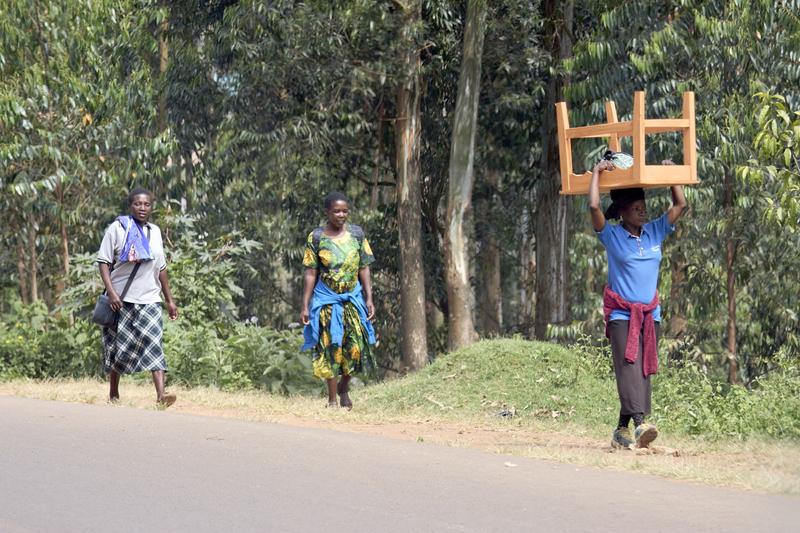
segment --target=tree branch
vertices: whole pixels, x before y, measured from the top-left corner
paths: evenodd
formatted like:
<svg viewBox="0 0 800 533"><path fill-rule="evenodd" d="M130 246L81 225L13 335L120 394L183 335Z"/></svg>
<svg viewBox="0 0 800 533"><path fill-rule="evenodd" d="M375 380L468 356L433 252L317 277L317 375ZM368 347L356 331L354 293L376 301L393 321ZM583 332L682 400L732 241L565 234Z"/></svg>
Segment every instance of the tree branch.
<svg viewBox="0 0 800 533"><path fill-rule="evenodd" d="M388 181L371 181L361 176L356 176L358 180L364 183L369 185L386 186L396 187L398 185L394 182Z"/></svg>

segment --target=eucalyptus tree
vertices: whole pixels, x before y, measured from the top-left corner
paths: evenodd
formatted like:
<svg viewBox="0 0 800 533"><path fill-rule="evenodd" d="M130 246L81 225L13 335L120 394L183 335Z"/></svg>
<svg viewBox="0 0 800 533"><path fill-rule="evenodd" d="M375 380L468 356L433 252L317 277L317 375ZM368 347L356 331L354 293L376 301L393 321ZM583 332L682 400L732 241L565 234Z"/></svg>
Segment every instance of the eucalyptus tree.
<svg viewBox="0 0 800 533"><path fill-rule="evenodd" d="M470 209L474 182L474 164L483 44L485 31L486 0L468 0L464 38L464 45L454 119L449 167L448 199L445 226L445 270L448 298L448 344L451 350L457 349L473 342L475 335L474 320L472 315L473 303L472 290L469 278L469 256L468 213Z"/></svg>
<svg viewBox="0 0 800 533"><path fill-rule="evenodd" d="M421 214L421 186L420 163L422 122L421 117L422 82L421 77L421 59L419 38L422 12L421 2L410 0L404 4L397 2L402 20L400 34L403 45L399 52L401 69L396 92L395 147L395 171L398 221L400 302L402 322L400 329L402 359L405 367L414 370L423 367L428 361L425 279Z"/></svg>

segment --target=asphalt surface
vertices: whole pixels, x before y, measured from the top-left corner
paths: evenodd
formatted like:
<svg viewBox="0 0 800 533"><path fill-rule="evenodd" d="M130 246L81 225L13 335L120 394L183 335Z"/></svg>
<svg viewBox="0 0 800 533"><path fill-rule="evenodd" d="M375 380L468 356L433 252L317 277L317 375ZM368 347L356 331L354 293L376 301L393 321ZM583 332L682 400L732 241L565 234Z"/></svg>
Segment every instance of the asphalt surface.
<svg viewBox="0 0 800 533"><path fill-rule="evenodd" d="M109 406L60 403L0 396L0 533L41 532L336 532L645 531L775 531L800 531L800 498L733 491L637 474L619 473L358 434Z"/></svg>

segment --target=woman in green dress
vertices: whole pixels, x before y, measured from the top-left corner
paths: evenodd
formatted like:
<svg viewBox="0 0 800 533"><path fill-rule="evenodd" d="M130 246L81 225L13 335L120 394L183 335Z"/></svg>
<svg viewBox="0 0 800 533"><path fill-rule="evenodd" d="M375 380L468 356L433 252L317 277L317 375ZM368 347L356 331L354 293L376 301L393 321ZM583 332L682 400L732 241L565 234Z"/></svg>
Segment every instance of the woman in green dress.
<svg viewBox="0 0 800 533"><path fill-rule="evenodd" d="M303 350L315 350L313 366L315 376L327 382L328 396L328 407L340 406L349 410L353 406L348 394L350 377L354 374L373 371L374 365L370 347L375 344L375 336L371 321L375 315L369 266L374 260L370 246L360 226L347 223L349 209L347 197L334 191L325 198L324 205L327 218L327 226L317 228L308 235L303 262L305 269L301 321L305 325Z"/></svg>

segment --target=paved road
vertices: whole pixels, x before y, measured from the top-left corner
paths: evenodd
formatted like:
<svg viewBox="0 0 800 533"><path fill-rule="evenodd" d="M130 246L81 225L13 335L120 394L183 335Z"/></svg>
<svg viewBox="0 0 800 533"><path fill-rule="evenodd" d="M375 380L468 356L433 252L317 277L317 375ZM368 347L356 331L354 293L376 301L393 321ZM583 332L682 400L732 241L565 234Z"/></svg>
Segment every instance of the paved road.
<svg viewBox="0 0 800 533"><path fill-rule="evenodd" d="M252 532L377 532L648 531L799 531L800 499L723 490L642 475L610 472L357 434L116 407L60 403L0 396L0 532ZM508 460L519 466L504 466Z"/></svg>

